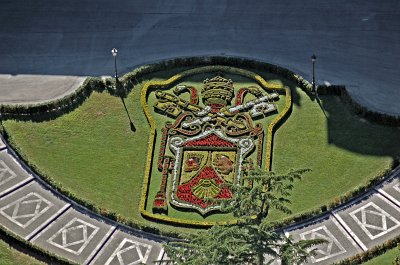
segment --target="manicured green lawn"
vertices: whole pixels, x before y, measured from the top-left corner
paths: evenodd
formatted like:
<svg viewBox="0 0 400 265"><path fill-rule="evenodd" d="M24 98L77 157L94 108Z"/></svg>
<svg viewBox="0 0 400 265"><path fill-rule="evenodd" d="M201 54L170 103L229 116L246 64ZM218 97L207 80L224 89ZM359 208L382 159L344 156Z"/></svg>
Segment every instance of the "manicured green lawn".
<svg viewBox="0 0 400 265"><path fill-rule="evenodd" d="M149 127L139 102L140 92L142 84L136 86L125 102L136 128L136 132L131 132L128 118L121 100L106 93L95 93L81 106L72 112L50 121L32 122L9 120L4 122L4 126L21 154L64 187L72 191L83 199L141 222L150 222L140 217L139 206L149 134ZM388 166L394 156L399 155L400 145L400 128L390 128L369 123L352 114L338 98L331 96L321 98L325 114L316 102L312 102L304 93L297 89L294 95L294 108L292 114L276 133L274 146L273 171L285 171L290 168L310 168L314 171L307 173L303 181L297 182L291 198L292 202L291 210L296 213L307 210L327 202L361 184L365 184L366 180ZM272 213L272 219L283 218L281 214ZM167 229L165 225L152 223L152 225ZM160 79L173 75L164 73Z"/></svg>
<svg viewBox="0 0 400 265"><path fill-rule="evenodd" d="M388 251L384 254L377 257L367 262L363 263L363 265L392 265L396 258L396 257L400 255L400 252L398 248L395 248Z"/></svg>
<svg viewBox="0 0 400 265"><path fill-rule="evenodd" d="M39 265L46 264L39 261L32 257L22 253L8 245L7 243L0 239L0 265Z"/></svg>
<svg viewBox="0 0 400 265"><path fill-rule="evenodd" d="M291 209L296 213L307 210L318 205L327 203L342 194L353 189L358 185L364 185L368 179L375 176L383 169L389 165L393 158L400 155L400 128L386 127L368 122L352 114L348 106L342 103L338 97L332 96L324 96L320 98L320 106L316 101L312 103L305 93L297 89L294 101L293 111L290 117L275 134L273 165L273 171L284 171L290 168L309 168L313 170L304 176L303 180L296 183L290 198L292 202ZM271 219L278 219L282 217L282 213L273 213Z"/></svg>

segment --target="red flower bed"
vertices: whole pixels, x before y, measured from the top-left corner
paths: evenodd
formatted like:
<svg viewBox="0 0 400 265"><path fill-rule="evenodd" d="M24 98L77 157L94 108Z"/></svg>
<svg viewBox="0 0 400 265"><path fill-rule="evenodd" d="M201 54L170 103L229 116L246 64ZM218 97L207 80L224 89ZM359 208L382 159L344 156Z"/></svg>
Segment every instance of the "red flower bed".
<svg viewBox="0 0 400 265"><path fill-rule="evenodd" d="M211 167L205 167L200 171L198 175L189 182L183 185L179 185L176 194L179 199L186 202L200 206L204 209L211 205L213 202L207 202L204 200L195 196L192 191L193 187L197 186L202 179L207 179L214 180L214 183L220 187L221 189L217 196L214 197L214 199L228 199L232 198L232 193L226 186L222 186L223 181Z"/></svg>
<svg viewBox="0 0 400 265"><path fill-rule="evenodd" d="M158 192L155 197L154 201L153 202L153 208L165 208L167 206L166 201L166 197L164 192Z"/></svg>
<svg viewBox="0 0 400 265"><path fill-rule="evenodd" d="M236 144L230 142L225 140L214 134L211 134L201 139L190 141L188 141L185 145L186 147L199 146L203 146L222 147L230 147L234 148L237 147Z"/></svg>

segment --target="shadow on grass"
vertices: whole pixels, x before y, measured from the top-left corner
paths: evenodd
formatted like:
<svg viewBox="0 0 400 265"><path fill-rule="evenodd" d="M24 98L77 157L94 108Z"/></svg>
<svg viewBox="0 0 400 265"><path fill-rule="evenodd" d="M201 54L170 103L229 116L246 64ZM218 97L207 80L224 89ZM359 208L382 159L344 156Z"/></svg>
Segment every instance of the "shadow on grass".
<svg viewBox="0 0 400 265"><path fill-rule="evenodd" d="M120 97L120 98L122 102L128 118L129 119L130 127L131 131L134 132L136 131L135 125L133 123L130 116L129 112L125 103L125 101L123 97Z"/></svg>
<svg viewBox="0 0 400 265"><path fill-rule="evenodd" d="M287 86L291 89L292 97L292 103L297 106L301 106L301 97L304 96L308 99L312 101L314 101L314 97L305 93L301 95L300 95L298 90L296 89L297 85L293 83L293 82L286 79L281 76L274 74L256 70L252 69L248 69L248 70L256 73L268 81L270 80L279 79L282 83L283 86Z"/></svg>
<svg viewBox="0 0 400 265"><path fill-rule="evenodd" d="M328 119L328 117L323 106L322 107L322 103L318 95L315 97L316 101L321 109L325 117Z"/></svg>
<svg viewBox="0 0 400 265"><path fill-rule="evenodd" d="M394 158L400 156L400 127L392 127L380 125L370 122L353 113L350 106L342 102L340 98L336 96L320 96L322 104L321 106L323 113L327 113L328 137L328 143L332 144L350 151L366 155L383 156L390 156Z"/></svg>
<svg viewBox="0 0 400 265"><path fill-rule="evenodd" d="M53 256L51 256L37 249L17 238L13 236L8 234L0 229L0 240L7 244L10 252L20 252L28 256L26 257L21 257L18 253L13 260L17 263L14 264L27 264L31 261L37 263L42 262L45 264L66 264L66 265L70 264L69 262L60 260ZM1 264L5 264L3 263L0 262Z"/></svg>

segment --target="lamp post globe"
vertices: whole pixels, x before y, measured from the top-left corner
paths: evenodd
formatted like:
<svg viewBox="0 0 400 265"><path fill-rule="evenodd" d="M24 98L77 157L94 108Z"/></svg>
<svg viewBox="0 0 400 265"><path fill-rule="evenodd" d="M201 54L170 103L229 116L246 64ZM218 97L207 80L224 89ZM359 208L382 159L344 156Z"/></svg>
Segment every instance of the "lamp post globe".
<svg viewBox="0 0 400 265"><path fill-rule="evenodd" d="M113 48L111 51L112 55L114 58L115 74L115 78L118 79L117 65L116 61L117 55L118 52L116 48Z"/></svg>
<svg viewBox="0 0 400 265"><path fill-rule="evenodd" d="M113 48L111 51L113 56L116 57L117 56L117 52L118 52L116 48Z"/></svg>
<svg viewBox="0 0 400 265"><path fill-rule="evenodd" d="M311 57L312 65L312 88L313 92L316 92L315 77L315 63L317 58L315 54L314 53Z"/></svg>

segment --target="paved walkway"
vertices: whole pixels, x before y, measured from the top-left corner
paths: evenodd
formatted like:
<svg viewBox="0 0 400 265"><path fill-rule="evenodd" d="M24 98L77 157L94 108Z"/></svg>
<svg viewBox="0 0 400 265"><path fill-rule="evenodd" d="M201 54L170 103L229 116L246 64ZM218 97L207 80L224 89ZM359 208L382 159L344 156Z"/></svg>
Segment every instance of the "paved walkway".
<svg viewBox="0 0 400 265"><path fill-rule="evenodd" d="M316 83L345 84L353 99L375 111L396 115L400 115L398 104L400 100L399 83L400 39L399 1L393 0L377 3L373 0L339 1L241 1L179 1L123 1L111 6L107 0L91 1L32 1L15 0L3 2L0 11L0 103L35 103L62 97L74 91L86 76L113 75L113 60L110 53L112 46L119 49L118 62L120 72L125 73L140 65L159 60L182 56L225 55L252 58L286 67L311 80L311 67L310 58L313 53L317 54ZM0 225L31 242L58 255L82 264L127 264L143 262L149 264L163 257L162 238L124 227L95 215L63 196L54 192L39 178L17 160L10 149L0 139ZM285 232L297 239L324 238L330 242L320 247L317 256L309 262L317 264L328 264L366 250L400 234L400 169L398 168L387 181L362 197L318 219L287 228Z"/></svg>
<svg viewBox="0 0 400 265"><path fill-rule="evenodd" d="M311 263L320 264L329 264L355 255L372 248L400 235L400 166L392 173L390 178L383 183L354 201L343 206L325 215L317 220L307 222L285 229L285 235L291 235L296 239L312 239L319 238L327 240L329 242L318 248L316 256L311 259Z"/></svg>
<svg viewBox="0 0 400 265"><path fill-rule="evenodd" d="M82 84L86 77L68 76L38 75L12 75L0 74L0 103L11 104L22 104L37 103L64 97L73 92Z"/></svg>
<svg viewBox="0 0 400 265"><path fill-rule="evenodd" d="M75 262L82 264L136 264L141 263L152 264L153 261L162 259L164 254L161 244L164 238L122 226L117 223L98 216L85 209L69 199L55 192L28 168L16 159L14 152L0 140L0 226L51 252ZM318 247L318 254L309 261L313 264L329 264L365 251L390 239L400 235L400 165L386 181L352 202L324 215L318 219L288 227L284 231L286 235L291 235L296 239L309 239L322 238L329 242Z"/></svg>
<svg viewBox="0 0 400 265"><path fill-rule="evenodd" d="M67 198L53 191L30 170L16 159L12 150L6 147L0 138L0 226L44 249L79 264L97 264L101 265L124 264L153 264L154 261L162 259L164 254L161 244L165 239L161 237L125 227L114 222L100 217L88 211Z"/></svg>
<svg viewBox="0 0 400 265"><path fill-rule="evenodd" d="M0 78L0 102L49 100L54 97L59 97L70 90L76 76L111 76L114 72L114 65L110 50L115 46L118 50L118 65L120 73L125 73L137 66L164 59L182 56L217 55L227 55L251 58L283 66L296 72L311 80L311 54L317 54L316 79L318 84L326 83L346 85L351 95L355 100L373 110L400 115L399 69L400 53L400 37L399 0L376 1L372 0L330 0L321 2L317 0L297 1L284 0L218 1L137 1L121 0L115 5L106 0L88 1L42 0L38 1L8 0L2 2L0 12L0 74L7 76ZM68 79L55 85L51 82L31 81L20 75L38 75L37 81L44 77L48 80L53 76L63 76Z"/></svg>

